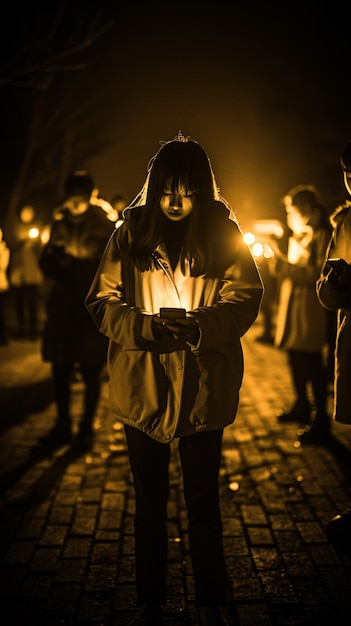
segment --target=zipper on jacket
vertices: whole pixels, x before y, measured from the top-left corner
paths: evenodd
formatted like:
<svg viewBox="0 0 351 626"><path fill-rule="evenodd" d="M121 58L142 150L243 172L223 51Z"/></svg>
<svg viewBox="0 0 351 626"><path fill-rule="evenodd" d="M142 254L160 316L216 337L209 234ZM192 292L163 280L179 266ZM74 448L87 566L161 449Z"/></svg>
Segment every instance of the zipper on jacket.
<svg viewBox="0 0 351 626"><path fill-rule="evenodd" d="M169 271L168 269L168 265L169 264L165 265L163 259L158 255L159 254L155 252L151 254L157 264L159 265L171 283L179 299L179 295L174 281L173 276Z"/></svg>

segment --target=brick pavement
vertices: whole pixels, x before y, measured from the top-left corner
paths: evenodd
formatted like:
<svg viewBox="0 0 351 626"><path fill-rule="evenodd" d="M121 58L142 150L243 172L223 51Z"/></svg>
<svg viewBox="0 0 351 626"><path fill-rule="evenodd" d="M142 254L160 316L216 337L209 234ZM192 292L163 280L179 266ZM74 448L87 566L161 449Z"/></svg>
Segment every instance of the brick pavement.
<svg viewBox="0 0 351 626"><path fill-rule="evenodd" d="M38 343L11 340L8 346L0 347L0 443L2 457L0 471L0 555L1 589L0 619L2 626L125 626L133 614L134 604L133 492L123 431L109 414L105 382L95 422L96 437L92 453L77 455L66 447L51 455L37 446L38 437L50 429L55 415L49 366L41 361ZM330 518L351 503L351 428L333 424L333 440L328 448L313 446L303 448L296 445L296 426L277 424L275 415L282 406L289 406L294 397L284 353L254 340L260 330L259 321L244 338L245 374L236 424L225 430L221 476L221 496L226 556L232 591L240 626L344 626L351 624L351 556L339 552L326 540L325 529ZM175 442L172 449L169 519L169 562L168 599L165 622L168 626L196 625L192 574L189 560L186 515L181 486L181 476ZM73 382L74 395L73 412L77 424L81 405L81 384L79 378ZM232 612L228 609L228 620L233 622Z"/></svg>

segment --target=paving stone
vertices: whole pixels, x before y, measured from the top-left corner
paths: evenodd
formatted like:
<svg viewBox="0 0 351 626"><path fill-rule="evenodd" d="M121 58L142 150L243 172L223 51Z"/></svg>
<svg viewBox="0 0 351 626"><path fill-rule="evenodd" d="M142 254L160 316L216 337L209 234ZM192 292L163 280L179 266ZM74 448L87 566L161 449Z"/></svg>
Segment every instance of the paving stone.
<svg viewBox="0 0 351 626"><path fill-rule="evenodd" d="M52 615L63 616L70 615L76 612L81 592L81 586L76 584L54 584L51 589L47 601L47 612Z"/></svg>
<svg viewBox="0 0 351 626"><path fill-rule="evenodd" d="M89 555L93 543L91 538L85 538L69 537L66 542L64 547L63 556L65 558L77 558L86 557Z"/></svg>
<svg viewBox="0 0 351 626"><path fill-rule="evenodd" d="M68 525L64 526L50 525L48 524L45 529L39 541L41 545L56 545L60 546L64 544L67 535L69 531Z"/></svg>
<svg viewBox="0 0 351 626"><path fill-rule="evenodd" d="M38 547L35 551L33 556L30 561L30 565L31 571L44 572L56 572L58 565L60 557L60 549L53 547Z"/></svg>
<svg viewBox="0 0 351 626"><path fill-rule="evenodd" d="M35 549L35 545L36 545L34 541L16 541L9 547L7 552L3 560L4 564L15 564L15 565L27 563L30 559Z"/></svg>
<svg viewBox="0 0 351 626"><path fill-rule="evenodd" d="M62 583L81 583L85 582L87 575L87 559L76 559L57 559L56 565L57 567L55 578L55 582Z"/></svg>
<svg viewBox="0 0 351 626"><path fill-rule="evenodd" d="M284 562L286 565L287 570L291 578L318 578L319 572L312 560L310 556L306 553L302 552L293 552L289 553L285 552L283 555Z"/></svg>
<svg viewBox="0 0 351 626"><path fill-rule="evenodd" d="M85 591L91 591L114 590L116 585L116 566L104 562L103 564L95 565L90 565L87 578L84 587Z"/></svg>
<svg viewBox="0 0 351 626"><path fill-rule="evenodd" d="M220 483L224 546L231 591L235 597L239 626L348 626L351 621L351 555L341 554L328 542L325 531L330 518L351 503L351 428L331 424L335 440L328 448L296 445L296 425L280 425L274 417L280 409L293 403L294 395L285 354L255 341L260 328L258 323L243 339L245 373L236 422L224 431ZM46 433L53 424L55 407L48 393L39 412L31 413L34 400L16 404L16 414L11 413L0 430L0 445L3 452L0 470L0 566L3 614L12 620L9 626L126 626L135 611L134 494L123 428L110 416L106 383L103 388L95 423L95 440L91 453L75 455L65 448L41 458L32 458L32 452L40 435ZM194 581L189 554L187 518L182 490L180 462L176 442L171 447L169 521L169 563L165 625L185 626L184 613L188 607L188 626L197 624L194 603ZM42 381L49 390L51 369L41 362L38 343L18 342L0 349L11 371L11 382L6 384L6 398L0 388L0 406L4 407L17 389L24 389L21 381L39 391ZM82 384L74 386L75 426L80 418ZM0 360L0 381L7 379L2 364Z"/></svg>

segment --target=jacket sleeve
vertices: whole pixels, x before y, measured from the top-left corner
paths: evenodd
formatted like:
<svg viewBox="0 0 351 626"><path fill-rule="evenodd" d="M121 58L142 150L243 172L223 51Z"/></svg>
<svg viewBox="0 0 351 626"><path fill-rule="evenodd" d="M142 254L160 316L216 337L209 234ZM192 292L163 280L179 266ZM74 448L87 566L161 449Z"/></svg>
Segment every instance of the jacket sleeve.
<svg viewBox="0 0 351 626"><path fill-rule="evenodd" d="M333 277L333 271L327 263L327 259L335 256L337 249L338 237L337 230L335 230L328 246L325 258L325 261L322 267L320 275L316 282L316 290L318 299L322 306L328 310L349 309L351 308L351 289L347 290L338 288Z"/></svg>
<svg viewBox="0 0 351 626"><path fill-rule="evenodd" d="M127 304L126 291L128 287L123 272L122 258L116 242L116 231L108 242L85 301L85 305L92 316L99 331L118 344L131 348L138 347L148 348L146 339L150 343L155 341L151 331L151 322L152 316L143 312L140 308Z"/></svg>
<svg viewBox="0 0 351 626"><path fill-rule="evenodd" d="M329 274L321 276L317 281L316 287L318 300L327 310L350 309L351 307L351 291L344 293L341 292L336 289L330 280L330 272Z"/></svg>
<svg viewBox="0 0 351 626"><path fill-rule="evenodd" d="M326 252L324 262L319 277L316 282L316 286L317 296L321 304L328 310L351 309L351 290L344 285L340 285L335 278L335 273L327 263L327 258L341 258L350 263L351 259L351 202L347 203L338 207L331 217L331 222L333 229Z"/></svg>
<svg viewBox="0 0 351 626"><path fill-rule="evenodd" d="M220 284L217 302L209 306L201 307L191 312L199 323L202 335L199 351L229 352L231 342L235 342L248 331L257 317L264 291L262 281L257 267L249 248L243 239L241 232L238 230L233 232L233 260L226 270Z"/></svg>

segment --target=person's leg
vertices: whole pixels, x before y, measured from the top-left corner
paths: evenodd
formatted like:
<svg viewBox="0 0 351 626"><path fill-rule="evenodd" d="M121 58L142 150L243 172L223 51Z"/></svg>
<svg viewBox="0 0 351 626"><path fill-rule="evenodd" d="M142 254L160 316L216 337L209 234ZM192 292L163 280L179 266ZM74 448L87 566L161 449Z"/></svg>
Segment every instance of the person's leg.
<svg viewBox="0 0 351 626"><path fill-rule="evenodd" d="M125 426L125 430L131 468L134 480L135 498L135 518L134 522L135 532L136 576L137 602L139 607L145 604L158 605L164 604L166 599L167 541L167 506L169 494L169 472L170 450L169 445L157 442L136 428Z"/></svg>
<svg viewBox="0 0 351 626"><path fill-rule="evenodd" d="M306 356L306 365L308 368L316 410L316 413L311 428L300 434L298 439L304 444L323 444L330 438L330 419L327 412L327 373L323 361L322 352L319 353L311 353Z"/></svg>
<svg viewBox="0 0 351 626"><path fill-rule="evenodd" d="M326 408L327 402L327 372L323 362L322 353L311 353L309 356L309 365L310 377L316 409L316 419L325 421L327 417L327 412Z"/></svg>
<svg viewBox="0 0 351 626"><path fill-rule="evenodd" d="M102 366L80 363L79 365L84 383L84 402L83 413L80 424L78 438L82 439L82 443L88 447L92 444L93 434L93 422L96 409L99 401L101 388L101 376Z"/></svg>
<svg viewBox="0 0 351 626"><path fill-rule="evenodd" d="M57 410L57 415L56 422L53 428L43 439L44 443L55 446L70 442L72 436L70 412L70 381L73 363L67 362L57 363L53 362L52 366L54 393Z"/></svg>
<svg viewBox="0 0 351 626"><path fill-rule="evenodd" d="M219 475L221 456L222 429L217 431L206 431L186 437L180 438L179 449L183 473L184 495L188 511L189 531L189 544L195 582L195 602L198 607L208 605L217 606L225 603L226 597L227 578L223 546L222 525L219 498Z"/></svg>
<svg viewBox="0 0 351 626"><path fill-rule="evenodd" d="M307 383L310 379L310 372L308 368L308 363L306 359L306 353L290 350L288 354L289 363L293 382L296 394L296 399L294 405L288 412L278 415L278 419L281 423L294 421L306 424L310 423L311 415L311 408L307 393Z"/></svg>
<svg viewBox="0 0 351 626"><path fill-rule="evenodd" d="M17 321L18 329L18 334L19 338L25 338L25 319L24 300L23 289L22 285L17 287L13 287L12 291L14 306Z"/></svg>
<svg viewBox="0 0 351 626"><path fill-rule="evenodd" d="M38 304L39 290L37 284L28 284L26 287L26 298L28 311L29 335L30 339L36 339L38 331Z"/></svg>
<svg viewBox="0 0 351 626"><path fill-rule="evenodd" d="M55 396L58 412L58 417L57 421L60 423L67 423L70 419L70 382L73 363L69 362L56 363L54 362L52 366Z"/></svg>

